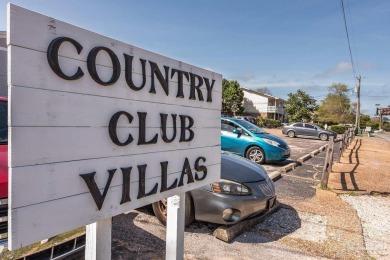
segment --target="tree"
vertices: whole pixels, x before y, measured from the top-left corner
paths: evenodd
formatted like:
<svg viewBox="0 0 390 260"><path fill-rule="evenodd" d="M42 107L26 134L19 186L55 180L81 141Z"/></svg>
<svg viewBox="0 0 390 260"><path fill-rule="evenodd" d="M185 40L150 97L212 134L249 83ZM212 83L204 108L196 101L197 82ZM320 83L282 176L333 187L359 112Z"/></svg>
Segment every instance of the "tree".
<svg viewBox="0 0 390 260"><path fill-rule="evenodd" d="M325 99L324 99L319 107L318 112L318 117L319 121L323 122L344 123L354 123L354 113L355 115L354 109L347 94L349 91L348 86L342 83L334 83L328 88L329 92Z"/></svg>
<svg viewBox="0 0 390 260"><path fill-rule="evenodd" d="M365 128L367 126L371 126L371 117L368 115L363 115L363 113L360 117L360 126L361 128Z"/></svg>
<svg viewBox="0 0 390 260"><path fill-rule="evenodd" d="M314 115L314 112L317 108L316 100L305 92L299 89L295 94L291 93L288 94L288 98L287 103L285 107L285 111L287 112L286 118L291 122L301 121L306 122L311 121Z"/></svg>
<svg viewBox="0 0 390 260"><path fill-rule="evenodd" d="M272 95L272 94L269 88L267 87L259 87L261 88L257 88L256 91L260 93L262 93L268 95Z"/></svg>
<svg viewBox="0 0 390 260"><path fill-rule="evenodd" d="M235 115L237 113L241 113L244 111L243 102L244 93L242 89L241 90L240 85L237 81L233 80L231 81L224 79L223 78L222 87L222 110L224 113L231 114Z"/></svg>

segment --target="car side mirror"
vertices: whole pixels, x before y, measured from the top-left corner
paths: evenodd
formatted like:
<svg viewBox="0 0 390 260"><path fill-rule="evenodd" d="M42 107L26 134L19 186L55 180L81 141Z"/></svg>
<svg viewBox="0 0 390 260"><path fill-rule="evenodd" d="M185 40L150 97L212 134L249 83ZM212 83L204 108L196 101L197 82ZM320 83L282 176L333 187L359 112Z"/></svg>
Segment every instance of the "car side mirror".
<svg viewBox="0 0 390 260"><path fill-rule="evenodd" d="M242 130L238 129L234 129L233 132L234 134L241 135L242 134Z"/></svg>
<svg viewBox="0 0 390 260"><path fill-rule="evenodd" d="M316 128L315 126L315 130L318 130L317 126Z"/></svg>

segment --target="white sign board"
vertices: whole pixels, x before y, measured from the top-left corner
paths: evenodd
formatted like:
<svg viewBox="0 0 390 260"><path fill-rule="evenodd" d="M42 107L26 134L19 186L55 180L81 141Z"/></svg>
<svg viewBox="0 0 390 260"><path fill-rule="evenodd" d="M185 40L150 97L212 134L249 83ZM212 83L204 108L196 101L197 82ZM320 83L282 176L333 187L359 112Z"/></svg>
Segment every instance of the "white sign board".
<svg viewBox="0 0 390 260"><path fill-rule="evenodd" d="M8 43L9 125L10 221L9 245L12 250L84 225L90 224L161 199L206 185L220 179L220 120L222 79L221 75L126 44L13 5L8 5Z"/></svg>

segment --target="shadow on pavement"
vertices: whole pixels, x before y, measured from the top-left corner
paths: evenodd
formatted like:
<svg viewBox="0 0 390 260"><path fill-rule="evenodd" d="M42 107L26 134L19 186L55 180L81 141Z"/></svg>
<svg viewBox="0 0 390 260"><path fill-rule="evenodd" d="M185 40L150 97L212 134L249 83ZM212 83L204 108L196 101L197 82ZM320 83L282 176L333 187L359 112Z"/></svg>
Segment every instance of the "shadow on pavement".
<svg viewBox="0 0 390 260"><path fill-rule="evenodd" d="M346 191L367 191L365 190L360 190L356 181L355 174L355 172L360 163L359 156L359 149L361 148L361 144L362 140L361 139L357 140L354 146L350 151L349 156L348 154L349 163L352 164L355 158L356 162L352 170L348 172L341 172L340 175L340 180L342 188L341 190ZM353 188L353 189L348 188L347 181L348 174ZM355 155L354 157L353 159L353 155Z"/></svg>
<svg viewBox="0 0 390 260"><path fill-rule="evenodd" d="M301 226L301 220L299 216L297 211L292 207L286 204L282 204L279 210L268 216L262 222L258 224L248 232L245 233L234 239L234 242L247 243L266 243L276 241L298 230Z"/></svg>
<svg viewBox="0 0 390 260"><path fill-rule="evenodd" d="M136 212L131 212L128 214L123 214L113 217L112 228L112 259L165 259L165 251L166 245L165 241L139 227L134 224L134 219L140 214Z"/></svg>

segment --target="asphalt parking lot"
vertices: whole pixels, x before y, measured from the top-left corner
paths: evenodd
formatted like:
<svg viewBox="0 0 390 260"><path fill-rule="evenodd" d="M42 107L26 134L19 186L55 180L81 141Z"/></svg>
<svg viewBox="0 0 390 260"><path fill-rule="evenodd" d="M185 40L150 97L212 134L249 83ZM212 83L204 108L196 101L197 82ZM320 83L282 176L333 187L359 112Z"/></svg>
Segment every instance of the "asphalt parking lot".
<svg viewBox="0 0 390 260"><path fill-rule="evenodd" d="M313 257L279 242L278 239L293 233L301 236L296 232L302 225L302 221L306 218L313 222L313 216L305 216L297 212L294 208L294 201L298 202L313 197L315 193L315 187L320 181L325 152L323 151L293 170L286 173L280 178L275 181L276 193L281 204L281 209L273 214L266 217L263 222L255 226L229 243L222 242L213 236L213 232L219 225L195 221L185 231L185 259L258 259L258 253L262 252L262 257L272 259L313 259ZM151 207L147 206L113 218L113 240L112 259L165 259L165 229L154 216ZM291 148L291 157L286 161L282 163L264 165L268 172L278 171L282 167L315 150L327 143L316 138L289 138L283 135L280 129L265 129L269 132L285 139ZM321 234L322 230L314 230L312 225L302 234L306 237L309 231L315 232L315 237ZM322 221L315 216L314 221Z"/></svg>

